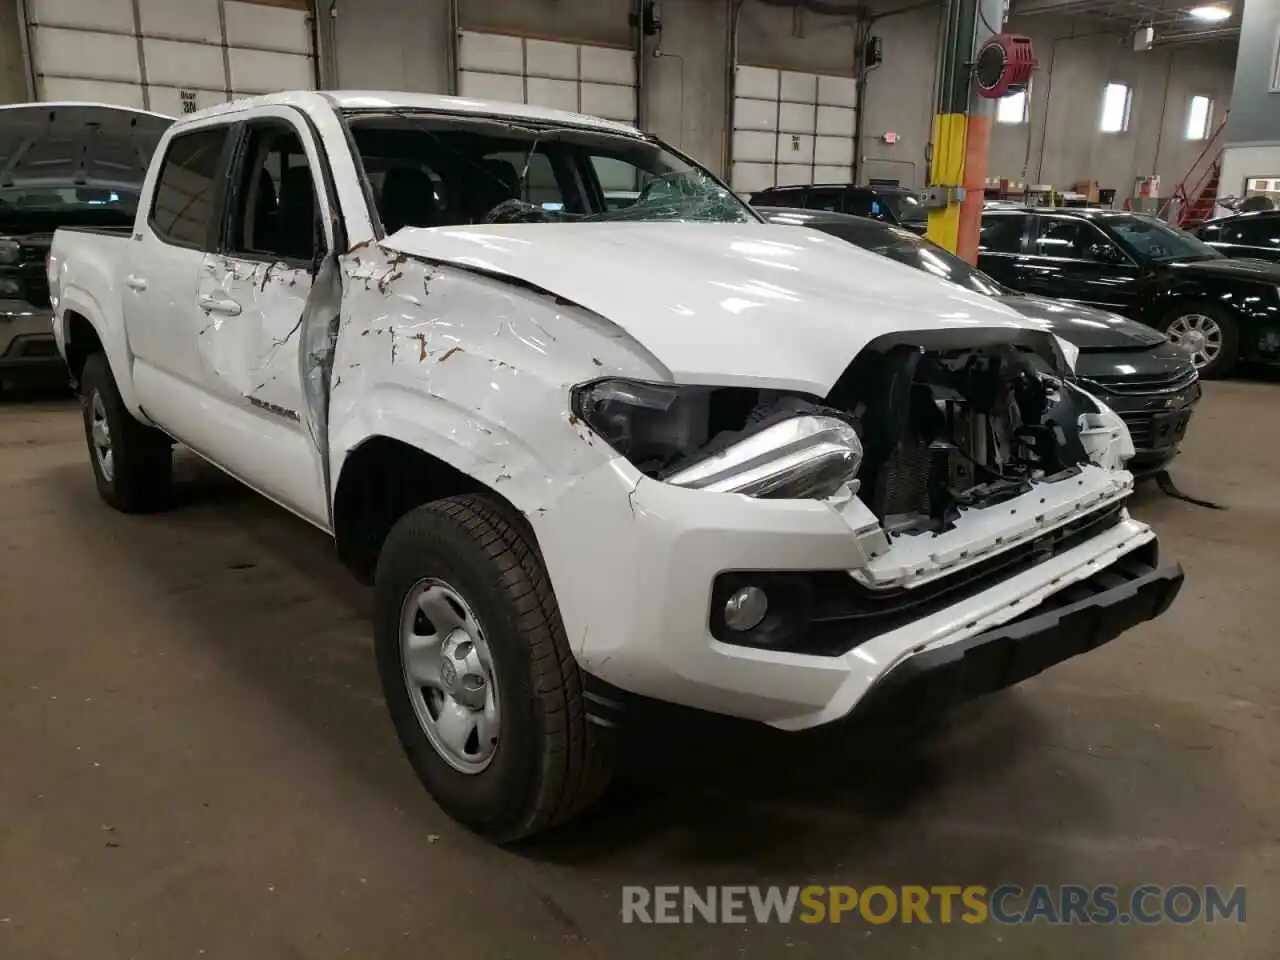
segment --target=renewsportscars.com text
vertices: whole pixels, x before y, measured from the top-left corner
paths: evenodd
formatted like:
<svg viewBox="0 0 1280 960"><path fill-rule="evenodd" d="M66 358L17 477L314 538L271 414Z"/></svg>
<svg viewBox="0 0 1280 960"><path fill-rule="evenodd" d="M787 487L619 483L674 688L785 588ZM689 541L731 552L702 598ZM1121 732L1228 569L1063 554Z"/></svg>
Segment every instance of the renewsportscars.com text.
<svg viewBox="0 0 1280 960"><path fill-rule="evenodd" d="M870 886L860 889L849 886L723 886L717 887L623 886L621 916L623 923L679 924L684 923L861 923L984 924L1129 924L1246 922L1246 888L1232 887L1142 884L1124 892L1114 885L1038 885L1027 888L1007 884L990 888L978 885Z"/></svg>

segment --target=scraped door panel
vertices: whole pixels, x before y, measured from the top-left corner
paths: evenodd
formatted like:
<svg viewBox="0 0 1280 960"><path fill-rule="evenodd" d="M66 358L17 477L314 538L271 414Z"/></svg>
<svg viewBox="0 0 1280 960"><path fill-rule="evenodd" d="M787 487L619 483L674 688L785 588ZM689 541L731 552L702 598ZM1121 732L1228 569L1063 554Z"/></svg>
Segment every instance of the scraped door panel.
<svg viewBox="0 0 1280 960"><path fill-rule="evenodd" d="M240 478L312 521L327 526L328 516L323 477L303 423L303 399L300 366L300 322L312 280L309 270L280 263L270 264L210 254L202 268L196 291L203 315L197 341L208 390L226 421L218 434L227 439L224 448L209 453Z"/></svg>

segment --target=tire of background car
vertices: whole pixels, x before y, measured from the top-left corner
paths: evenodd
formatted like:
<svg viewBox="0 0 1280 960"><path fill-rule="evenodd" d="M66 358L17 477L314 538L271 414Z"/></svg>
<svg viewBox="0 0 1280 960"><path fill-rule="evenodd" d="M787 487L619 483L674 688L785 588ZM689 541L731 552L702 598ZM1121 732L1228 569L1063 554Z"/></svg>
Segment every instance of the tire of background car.
<svg viewBox="0 0 1280 960"><path fill-rule="evenodd" d="M166 435L140 422L129 412L122 399L105 355L97 352L86 360L80 379L81 404L86 438L98 493L107 503L124 513L147 513L164 509L172 503L172 443Z"/></svg>
<svg viewBox="0 0 1280 960"><path fill-rule="evenodd" d="M513 842L566 821L595 800L607 785L613 766L614 730L591 722L587 715L582 675L572 655L552 588L531 531L500 502L480 494L438 500L411 510L394 525L380 553L375 576L375 649L384 694L400 743L419 778L443 811L473 830L500 843ZM458 770L459 754L432 741L445 708L445 678L458 691L466 654L476 651L487 662L469 684L496 695L496 741L485 747L469 737L466 744L477 758L490 751L478 769ZM446 652L438 657L444 677L439 684L423 675L435 668L435 658L409 666L411 642L425 634L443 642ZM443 593L450 607L439 609L424 591ZM422 618L424 611L443 610L443 624L434 624ZM432 719L431 704L441 713Z"/></svg>
<svg viewBox="0 0 1280 960"><path fill-rule="evenodd" d="M1161 322L1160 328L1167 332L1181 318L1199 315L1210 318L1221 331L1221 347L1215 357L1203 366L1198 368L1201 377L1205 379L1219 379L1229 376L1237 362L1239 354L1239 329L1236 319L1217 305L1199 302L1182 305L1167 314Z"/></svg>

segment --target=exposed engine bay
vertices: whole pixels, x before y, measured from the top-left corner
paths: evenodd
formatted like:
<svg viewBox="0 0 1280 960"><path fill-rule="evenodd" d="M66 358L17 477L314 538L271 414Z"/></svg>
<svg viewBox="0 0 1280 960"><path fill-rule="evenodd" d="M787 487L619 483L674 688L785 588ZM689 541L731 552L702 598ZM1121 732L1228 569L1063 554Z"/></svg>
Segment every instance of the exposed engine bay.
<svg viewBox="0 0 1280 960"><path fill-rule="evenodd" d="M1089 459L1079 434L1079 415L1096 410L1089 398L1050 373L1040 356L1009 343L928 351L905 343L861 355L826 401L852 416L864 448L859 494L889 534L947 530L960 509L985 507L1024 494L1034 480L1068 477Z"/></svg>
<svg viewBox="0 0 1280 960"><path fill-rule="evenodd" d="M578 397L578 413L647 476L682 485L748 493L753 496L826 498L845 486L863 501L891 537L949 530L962 510L991 506L1026 493L1037 480L1051 482L1074 475L1090 459L1080 432L1081 417L1100 409L1062 375L1066 365L1043 338L998 329L987 336L937 336L902 334L874 342L857 357L826 398L763 390L678 386L603 381ZM852 428L854 455L830 436L833 420ZM749 477L769 458L773 471L770 483L753 483ZM733 472L753 485L727 486L716 480ZM793 454L803 446L814 453L803 462Z"/></svg>

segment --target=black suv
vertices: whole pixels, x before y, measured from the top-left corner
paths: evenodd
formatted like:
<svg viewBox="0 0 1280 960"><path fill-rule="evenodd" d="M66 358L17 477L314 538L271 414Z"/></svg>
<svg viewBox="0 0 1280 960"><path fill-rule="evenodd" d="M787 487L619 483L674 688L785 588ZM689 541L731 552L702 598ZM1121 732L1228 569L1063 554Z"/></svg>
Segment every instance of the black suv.
<svg viewBox="0 0 1280 960"><path fill-rule="evenodd" d="M984 210L979 245L979 267L1002 284L1020 291L1102 307L1164 331L1191 354L1203 377L1225 377L1240 360L1280 363L1280 264L1227 257L1200 239L1148 215L1109 210L1025 209Z"/></svg>
<svg viewBox="0 0 1280 960"><path fill-rule="evenodd" d="M752 194L750 202L758 206L797 208L850 214L899 225L921 235L925 233L928 223L928 212L916 193L905 188L892 186L857 186L850 184L817 184L804 186L775 187Z"/></svg>

